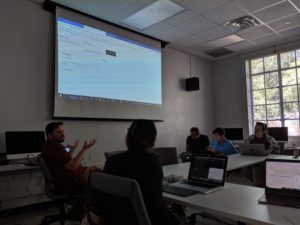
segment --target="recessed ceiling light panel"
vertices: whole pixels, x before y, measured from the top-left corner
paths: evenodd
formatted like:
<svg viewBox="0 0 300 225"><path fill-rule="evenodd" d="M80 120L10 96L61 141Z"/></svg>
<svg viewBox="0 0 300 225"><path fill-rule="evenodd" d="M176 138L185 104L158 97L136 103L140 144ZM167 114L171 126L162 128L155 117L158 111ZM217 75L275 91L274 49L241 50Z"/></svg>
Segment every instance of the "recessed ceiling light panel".
<svg viewBox="0 0 300 225"><path fill-rule="evenodd" d="M208 45L212 47L218 48L222 47L236 43L243 41L244 39L238 36L238 35L232 34L234 35L230 35L213 41L208 42L207 45Z"/></svg>
<svg viewBox="0 0 300 225"><path fill-rule="evenodd" d="M143 9L135 13L122 21L122 23L123 23L129 26L139 29L144 29L152 25L172 16L184 10L184 8L180 6L169 0L159 0L150 5Z"/></svg>

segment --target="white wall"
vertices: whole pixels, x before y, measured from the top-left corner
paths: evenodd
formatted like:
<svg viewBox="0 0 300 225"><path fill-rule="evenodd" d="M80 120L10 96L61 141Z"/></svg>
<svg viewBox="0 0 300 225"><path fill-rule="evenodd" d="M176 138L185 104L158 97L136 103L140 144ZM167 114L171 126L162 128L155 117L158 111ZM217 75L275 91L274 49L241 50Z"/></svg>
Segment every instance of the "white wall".
<svg viewBox="0 0 300 225"><path fill-rule="evenodd" d="M213 89L214 117L214 125L217 126L232 128L237 127L245 127L247 124L247 108L246 87L246 83L244 69L244 64L242 58L239 56L232 57L217 61L213 63Z"/></svg>
<svg viewBox="0 0 300 225"><path fill-rule="evenodd" d="M0 111L0 153L5 150L4 131L21 130L43 130L45 125L52 119L52 85L54 77L54 15L42 9L41 5L30 0L0 0L0 24L1 28L0 43L0 100L1 104ZM157 123L158 133L157 146L176 146L180 152L185 149L185 139L191 126L197 126L205 133L210 133L213 127L213 108L211 68L211 63L193 56L193 73L200 77L201 90L197 92L187 92L183 90L182 79L189 75L189 55L167 48L164 51L163 71L164 113L165 122ZM103 152L124 149L124 139L129 123L125 122L89 121L65 121L66 141L70 142L76 138L83 140L89 138L97 138L97 143L90 154L89 159L100 162L104 161Z"/></svg>
<svg viewBox="0 0 300 225"><path fill-rule="evenodd" d="M265 55L272 54L274 50L273 47L254 51L248 53L227 58L213 62L213 87L214 119L214 125L224 127L244 127L244 138L248 137L249 129L248 123L247 100L246 75L245 68L245 60L251 58ZM287 42L287 43L276 46L278 52L300 47L300 39L299 41ZM300 138L290 138L289 141L300 141Z"/></svg>

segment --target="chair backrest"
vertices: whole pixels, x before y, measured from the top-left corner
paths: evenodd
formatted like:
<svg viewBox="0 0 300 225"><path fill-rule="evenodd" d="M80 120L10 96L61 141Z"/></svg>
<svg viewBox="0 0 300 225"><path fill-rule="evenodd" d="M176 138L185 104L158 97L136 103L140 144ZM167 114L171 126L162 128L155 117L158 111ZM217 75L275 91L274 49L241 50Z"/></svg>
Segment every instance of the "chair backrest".
<svg viewBox="0 0 300 225"><path fill-rule="evenodd" d="M105 220L105 224L110 225L151 225L151 223L146 210L138 183L135 180L122 177L115 176L103 173L97 172L92 173L90 178L91 186L92 196L95 202L97 209Z"/></svg>
<svg viewBox="0 0 300 225"><path fill-rule="evenodd" d="M176 147L161 147L159 148L152 148L150 151L157 153L159 155L160 155L162 163L163 166L168 165L174 164L178 164L177 150ZM107 152L104 153L106 160L108 159L112 156L125 152L125 150L121 151L117 151Z"/></svg>
<svg viewBox="0 0 300 225"><path fill-rule="evenodd" d="M163 167L164 166L174 164L178 164L177 150L176 147L163 147L159 148L154 148L150 150L160 155Z"/></svg>
<svg viewBox="0 0 300 225"><path fill-rule="evenodd" d="M53 178L50 172L44 159L40 153L37 157L38 161L39 164L45 179L45 193L47 196L47 197L51 199L54 198L53 194L54 186L53 182Z"/></svg>
<svg viewBox="0 0 300 225"><path fill-rule="evenodd" d="M116 151L106 152L104 153L106 160L110 158L111 156L119 154L125 152L125 150L121 150L123 151Z"/></svg>

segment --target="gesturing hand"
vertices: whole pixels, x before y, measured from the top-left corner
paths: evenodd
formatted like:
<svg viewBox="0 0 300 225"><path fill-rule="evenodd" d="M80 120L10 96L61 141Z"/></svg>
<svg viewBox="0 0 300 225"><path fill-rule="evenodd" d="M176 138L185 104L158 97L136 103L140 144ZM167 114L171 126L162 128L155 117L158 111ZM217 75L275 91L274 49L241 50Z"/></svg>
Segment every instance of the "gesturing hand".
<svg viewBox="0 0 300 225"><path fill-rule="evenodd" d="M77 138L72 145L70 144L67 145L73 150L75 150L77 147L79 143L79 141Z"/></svg>
<svg viewBox="0 0 300 225"><path fill-rule="evenodd" d="M85 141L83 146L83 150L86 150L93 146L96 142L96 139L93 139L89 141L90 142Z"/></svg>

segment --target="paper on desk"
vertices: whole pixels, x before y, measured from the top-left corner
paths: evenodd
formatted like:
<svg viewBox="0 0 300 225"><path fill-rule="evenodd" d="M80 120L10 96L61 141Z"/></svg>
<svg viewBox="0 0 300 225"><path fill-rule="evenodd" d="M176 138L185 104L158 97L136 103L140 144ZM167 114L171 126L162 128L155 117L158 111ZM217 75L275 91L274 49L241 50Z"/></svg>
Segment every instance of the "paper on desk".
<svg viewBox="0 0 300 225"><path fill-rule="evenodd" d="M292 225L300 225L300 215L292 215L286 216L288 215L284 216L287 218L289 222L291 222Z"/></svg>

